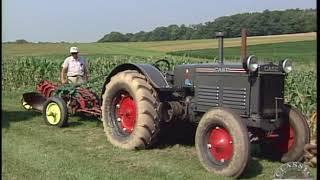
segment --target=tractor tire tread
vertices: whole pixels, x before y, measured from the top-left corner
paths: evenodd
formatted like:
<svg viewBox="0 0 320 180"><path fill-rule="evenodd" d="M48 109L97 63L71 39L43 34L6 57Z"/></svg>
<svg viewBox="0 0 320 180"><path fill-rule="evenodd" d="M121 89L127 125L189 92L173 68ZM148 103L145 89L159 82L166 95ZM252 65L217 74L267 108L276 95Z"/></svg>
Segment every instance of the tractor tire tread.
<svg viewBox="0 0 320 180"><path fill-rule="evenodd" d="M159 131L159 116L157 110L158 102L158 98L153 87L149 83L144 75L135 70L127 70L118 73L111 78L110 82L106 85L105 90L102 97L103 101L111 100L109 96L108 98L109 91L112 90L112 86L116 86L118 82L126 83L132 88L134 93L135 93L136 101L139 105L137 110L138 116L137 123L134 130L130 136L129 140L123 142L119 141L113 137L112 133L112 128L108 124L108 118L104 117L102 119L104 126L104 130L107 136L110 143L121 148L128 149L142 149L150 147L156 140L157 135ZM104 112L108 106L106 102L103 102L101 108L104 113L102 114L105 115L109 112Z"/></svg>
<svg viewBox="0 0 320 180"><path fill-rule="evenodd" d="M250 159L250 146L249 139L246 126L243 122L241 118L231 110L227 108L212 108L205 113L202 117L197 128L196 133L195 141L196 151L199 159L204 168L211 172L225 176L236 177L240 176L246 168ZM233 156L228 165L224 167L219 167L212 162L211 161L209 155L207 155L206 145L204 145L206 136L205 134L208 132L208 127L213 126L211 125L217 126L215 125L221 126L227 129L233 138L234 150Z"/></svg>

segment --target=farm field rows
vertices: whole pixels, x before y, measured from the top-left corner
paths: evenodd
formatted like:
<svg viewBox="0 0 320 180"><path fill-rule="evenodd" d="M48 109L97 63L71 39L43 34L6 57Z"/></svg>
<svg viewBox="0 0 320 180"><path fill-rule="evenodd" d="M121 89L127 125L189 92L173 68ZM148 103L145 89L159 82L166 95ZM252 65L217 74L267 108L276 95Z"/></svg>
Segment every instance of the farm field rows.
<svg viewBox="0 0 320 180"><path fill-rule="evenodd" d="M3 67L2 118L2 157L3 161L2 174L3 179L212 179L216 178L223 179L229 179L208 173L201 165L197 157L193 143L182 138L182 133L169 141L162 141L155 149L138 151L127 151L113 147L106 139L101 122L93 118L75 116L70 118L70 126L62 129L46 126L40 113L23 110L20 104L21 93L34 91L37 83L44 78L57 82L59 78L60 67L70 44L35 44L17 45L9 44L4 47ZM303 35L292 35L282 36L293 43L286 49L284 43L268 45L267 37L260 37L261 41L255 42L249 38L248 43L266 44L253 47L253 49L265 49L257 52L257 56L268 57L274 60L288 56L294 60L297 66L288 77L286 96L286 100L296 106L310 117L316 108L316 76L315 65L316 51L314 44L315 34L310 33ZM105 43L79 44L80 49L89 60L92 78L100 75L109 73L114 66L126 62L136 62L151 63L160 58L169 58L172 65L197 62L209 62L211 48L209 55L206 59L197 59L192 57L176 56L165 54L169 51L184 50L187 45L191 49L198 49L197 41L211 46L203 45L200 49L212 47L213 40L194 40L186 42L179 41L173 42L114 43ZM242 179L271 179L275 170L282 164L264 159L259 156L259 151L254 145L251 151L259 157L253 157ZM239 52L239 48L226 48L225 52L230 53L228 58L237 59ZM99 93L103 82L103 78L92 85L94 90ZM307 52L303 51L308 57L295 52L301 46L306 46ZM240 44L239 39L233 40L226 39L226 47L228 41ZM313 174L316 175L316 169L311 169ZM279 51L273 52L274 47ZM164 47L169 46L169 50ZM305 62L309 62L306 67ZM291 41L300 41L295 43Z"/></svg>
<svg viewBox="0 0 320 180"><path fill-rule="evenodd" d="M167 52L175 51L196 49L215 48L217 47L217 39L204 39L200 40L190 40L168 41L146 42L113 43L75 43L71 44L67 43L34 44L3 44L3 56L34 56L45 55L43 56L52 55L66 55L70 46L75 45L79 47L82 54L88 55L97 54L125 55L142 56L153 56L162 55ZM316 40L316 35L315 31L310 33L293 34L283 35L262 36L248 37L248 45L266 44L270 43L291 42L299 41ZM225 47L235 47L240 46L240 38L229 38L225 40Z"/></svg>

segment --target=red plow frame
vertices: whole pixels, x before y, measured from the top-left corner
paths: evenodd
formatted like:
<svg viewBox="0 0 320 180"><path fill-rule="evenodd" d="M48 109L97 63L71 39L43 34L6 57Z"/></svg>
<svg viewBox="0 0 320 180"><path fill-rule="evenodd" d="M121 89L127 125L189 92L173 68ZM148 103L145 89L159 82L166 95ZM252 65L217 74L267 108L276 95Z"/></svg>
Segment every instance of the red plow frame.
<svg viewBox="0 0 320 180"><path fill-rule="evenodd" d="M93 92L86 88L80 87L75 87L75 93L72 95L68 93L64 93L62 96L66 103L68 108L68 112L72 114L77 113L83 113L91 115L101 117L100 100L96 93ZM56 92L59 91L62 86L47 80L43 80L38 84L36 88L37 92L27 93L23 94L23 101L25 102L36 110L42 111L42 107L44 102L49 98L53 96L56 96Z"/></svg>

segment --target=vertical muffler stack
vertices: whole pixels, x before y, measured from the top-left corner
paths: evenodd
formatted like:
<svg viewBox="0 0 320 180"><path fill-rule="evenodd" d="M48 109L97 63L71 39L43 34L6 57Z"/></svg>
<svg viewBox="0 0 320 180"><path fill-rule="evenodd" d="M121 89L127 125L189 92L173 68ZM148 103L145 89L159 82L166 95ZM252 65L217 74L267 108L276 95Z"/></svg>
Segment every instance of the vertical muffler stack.
<svg viewBox="0 0 320 180"><path fill-rule="evenodd" d="M244 27L241 31L241 58L243 67L244 69L248 68L246 66L246 62L248 57L247 56L247 31Z"/></svg>
<svg viewBox="0 0 320 180"><path fill-rule="evenodd" d="M218 38L219 55L220 63L220 64L224 64L224 59L223 54L224 56L223 52L224 54L223 49L223 43L224 33L222 32L216 32L216 38Z"/></svg>

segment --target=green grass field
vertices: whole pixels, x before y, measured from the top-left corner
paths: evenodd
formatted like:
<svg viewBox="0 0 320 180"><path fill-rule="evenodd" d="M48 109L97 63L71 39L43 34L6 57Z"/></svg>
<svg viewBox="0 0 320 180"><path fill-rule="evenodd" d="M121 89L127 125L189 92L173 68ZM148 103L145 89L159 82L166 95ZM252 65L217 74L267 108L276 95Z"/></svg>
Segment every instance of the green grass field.
<svg viewBox="0 0 320 180"><path fill-rule="evenodd" d="M67 54L69 44L36 44L20 45L8 44L4 46L3 76L4 90L2 96L2 179L124 179L229 179L209 173L203 168L198 160L193 143L192 133L187 136L183 133L179 134L171 132L163 136L157 147L149 150L135 151L127 151L112 146L107 140L103 130L102 124L99 120L92 118L77 116L70 117L68 127L60 129L48 126L44 123L41 113L26 111L21 107L20 101L21 95L25 92L34 91L36 82L42 78L48 78L52 80L58 80L59 65ZM198 62L192 58L174 57L166 54L166 45L170 46L170 51L183 50L187 46L185 41L170 42L124 43L110 43L102 44L96 43L79 45L84 55L90 58L95 74L107 72L115 65L124 61L143 62L151 62L151 59L168 56L174 63ZM311 36L291 35L285 36L287 41L300 41L295 43L286 43L267 45L267 37L260 37L260 42L256 38L252 38L256 44L266 44L252 47L261 57L283 57L288 56L296 61L307 62L312 62L315 57L314 41L309 41ZM260 156L257 148L253 145L252 152L258 156L253 158L241 179L271 179L275 170L282 164L265 159ZM305 66L299 62L299 76L293 76L289 81L312 79L302 87L294 86L289 91L298 92L295 98L310 92L300 100L315 103L315 73L304 76L300 75L310 71L310 66ZM201 47L208 48L207 43L213 40L195 40L188 43L189 49L204 49L198 46L199 41L203 41ZM239 48L226 48L226 53L231 53L232 58L239 54ZM37 64L30 64L26 63L24 68L19 67L18 61L30 61ZM38 68L37 61L43 65L50 62L52 67ZM104 64L109 67L101 67L102 61L114 61ZM316 176L316 169L312 168L312 174ZM316 104L312 104L305 107L314 107ZM311 67L312 72L315 72L315 67ZM311 57L303 59L304 55ZM205 62L205 58L198 61ZM14 84L15 88L8 88ZM168 139L171 134L176 135ZM297 104L302 103L298 99ZM304 50L298 51L305 46ZM182 131L184 126L179 127ZM128 59L120 60L124 57Z"/></svg>
<svg viewBox="0 0 320 180"><path fill-rule="evenodd" d="M80 117L70 117L70 126L62 129L47 126L44 122L40 113L29 111L24 111L20 105L19 96L25 91L18 91L9 93L3 93L2 108L2 163L2 179L82 179L86 180L91 179L169 179L229 179L209 173L203 168L198 160L194 146L180 139L180 144L164 144L151 150L133 151L127 151L113 147L107 140L103 130L102 123L95 119ZM265 159L254 158L251 161L242 179L270 179L275 171L282 163L269 161ZM316 169L311 169L314 176L316 173Z"/></svg>

